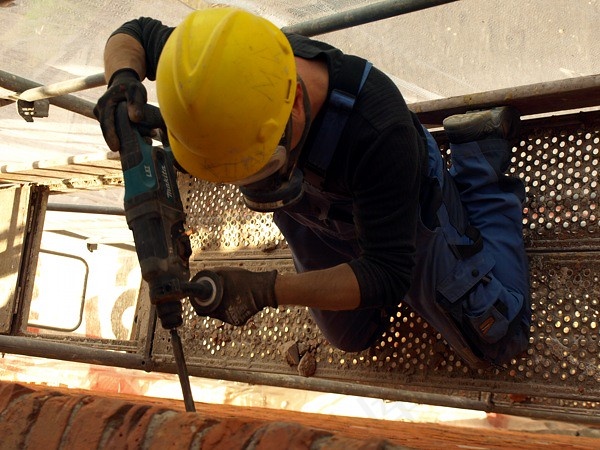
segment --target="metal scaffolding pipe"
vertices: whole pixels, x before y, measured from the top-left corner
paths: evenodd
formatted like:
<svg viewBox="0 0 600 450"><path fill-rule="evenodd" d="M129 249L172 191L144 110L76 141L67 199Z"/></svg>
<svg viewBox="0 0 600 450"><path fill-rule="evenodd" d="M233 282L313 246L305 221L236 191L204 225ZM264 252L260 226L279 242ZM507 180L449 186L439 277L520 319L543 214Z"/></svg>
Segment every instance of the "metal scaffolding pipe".
<svg viewBox="0 0 600 450"><path fill-rule="evenodd" d="M306 36L314 36L369 23L384 19L457 1L459 0L387 0L375 4L369 5L338 13L325 17L288 26L282 28L282 31L289 33L294 33Z"/></svg>
<svg viewBox="0 0 600 450"><path fill-rule="evenodd" d="M421 403L431 403L444 406L473 409L484 409L488 405L484 402L457 397L408 391L400 389L378 388L322 379L311 379L298 376L248 372L190 366L190 375L208 378L293 388L383 398ZM174 364L166 363L161 360L152 362L146 360L140 355L128 353L122 353L76 345L59 343L39 338L0 335L0 352L67 361L100 365L148 371L154 371L176 374L176 368Z"/></svg>
<svg viewBox="0 0 600 450"><path fill-rule="evenodd" d="M125 212L123 208L115 207L92 205L64 204L65 203L47 203L47 211L94 214L111 215L124 216Z"/></svg>
<svg viewBox="0 0 600 450"><path fill-rule="evenodd" d="M49 98L50 104L79 114L96 120L93 114L94 103L85 100L69 94L65 94L58 97ZM43 87L43 85L7 72L0 70L0 87L4 88L17 93L37 88ZM87 78L97 79L102 74L98 74Z"/></svg>
<svg viewBox="0 0 600 450"><path fill-rule="evenodd" d="M380 387L313 377L303 377L298 375L265 373L258 373L250 371L214 368L193 364L189 366L190 375L204 378L217 379L260 385L268 385L294 389L301 389L327 393L333 393L381 399L389 401L397 401L483 411L541 419L558 420L595 424L600 424L600 417L594 414L572 414L562 413L551 409L546 410L525 404L504 405L495 403L486 399L471 399L450 395L415 391L398 388ZM174 369L171 364L155 362L154 371L173 373Z"/></svg>
<svg viewBox="0 0 600 450"><path fill-rule="evenodd" d="M295 375L266 373L218 368L204 367L192 363L189 368L189 374L193 376L247 383L342 394L384 399L391 401L401 401L508 414L540 419L561 420L584 423L599 424L600 420L597 415L589 414L563 413L552 409L548 410L532 407L528 404L505 405L483 400L469 399L455 396L368 385L316 378L308 378ZM0 353L8 353L82 363L95 364L120 368L176 374L176 364L165 362L162 358L155 360L148 360L137 354L124 353L50 341L40 338L0 335Z"/></svg>
<svg viewBox="0 0 600 450"><path fill-rule="evenodd" d="M150 371L151 364L144 358L141 355L94 348L72 344L67 344L50 341L43 338L34 338L22 336L12 336L0 335L0 353L18 354L35 357L101 365L131 369Z"/></svg>
<svg viewBox="0 0 600 450"><path fill-rule="evenodd" d="M32 101L61 96L67 94L105 85L106 83L103 72L89 76L77 78L56 83L29 89L19 94L18 93L18 98L25 101Z"/></svg>

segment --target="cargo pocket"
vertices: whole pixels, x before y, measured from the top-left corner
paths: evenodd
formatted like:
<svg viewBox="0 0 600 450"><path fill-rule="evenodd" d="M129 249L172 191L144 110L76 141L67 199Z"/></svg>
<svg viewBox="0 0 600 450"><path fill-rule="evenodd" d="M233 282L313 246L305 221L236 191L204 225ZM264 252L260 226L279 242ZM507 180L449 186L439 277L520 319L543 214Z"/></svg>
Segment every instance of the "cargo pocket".
<svg viewBox="0 0 600 450"><path fill-rule="evenodd" d="M438 293L452 305L463 299L467 293L489 273L495 264L494 258L485 251L481 251L466 259L460 259L456 261L456 264L452 271L441 281L437 287Z"/></svg>
<svg viewBox="0 0 600 450"><path fill-rule="evenodd" d="M527 326L522 324L525 310L525 302L520 296L511 294L490 272L496 262L485 250L470 258L463 260L458 260L455 269L438 285L438 302L451 316L476 354L488 361L498 364L505 363L527 347L528 343Z"/></svg>
<svg viewBox="0 0 600 450"><path fill-rule="evenodd" d="M500 294L501 289L494 293L496 285L489 287L493 289L478 289L484 284L490 281L487 275L495 264L494 258L485 251L481 251L466 259L458 259L454 268L437 286L437 299L442 308L449 313L465 337L480 354L485 354L485 349L481 349L481 342L490 343L495 343L505 335L508 327L506 318L494 305L497 299L496 294ZM483 296L473 295L475 291L482 291Z"/></svg>
<svg viewBox="0 0 600 450"><path fill-rule="evenodd" d="M498 310L496 306L500 306L499 299L495 304L489 307L483 314L476 316L472 316L467 313L466 315L475 332L481 340L487 343L494 344L506 336L509 326L509 320Z"/></svg>

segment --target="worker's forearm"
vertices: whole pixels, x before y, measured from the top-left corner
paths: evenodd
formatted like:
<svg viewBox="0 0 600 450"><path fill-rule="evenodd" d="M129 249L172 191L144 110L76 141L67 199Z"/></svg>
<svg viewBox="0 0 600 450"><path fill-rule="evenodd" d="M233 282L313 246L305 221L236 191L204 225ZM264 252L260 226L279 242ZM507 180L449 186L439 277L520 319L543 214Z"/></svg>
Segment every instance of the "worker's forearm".
<svg viewBox="0 0 600 450"><path fill-rule="evenodd" d="M275 289L276 298L279 305L295 305L311 307L328 310L351 310L358 307L360 303L360 290L358 282L354 273L350 266L345 263L332 268L290 275L279 275L276 280Z"/></svg>
<svg viewBox="0 0 600 450"><path fill-rule="evenodd" d="M104 55L105 78L108 83L114 73L121 69L127 68L135 70L142 81L145 77L146 72L145 51L141 44L134 38L126 34L115 34L106 43Z"/></svg>

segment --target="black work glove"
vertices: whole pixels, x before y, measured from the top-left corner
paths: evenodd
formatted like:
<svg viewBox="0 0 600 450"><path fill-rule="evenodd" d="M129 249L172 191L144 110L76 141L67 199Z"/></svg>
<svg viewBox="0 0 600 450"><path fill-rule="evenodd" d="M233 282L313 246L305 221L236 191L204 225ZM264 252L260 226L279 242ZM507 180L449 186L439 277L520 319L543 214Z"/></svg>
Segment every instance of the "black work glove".
<svg viewBox="0 0 600 450"><path fill-rule="evenodd" d="M216 308L203 308L191 299L191 303L198 315L211 317L236 326L243 325L253 316L265 307L278 307L274 290L277 271L261 272L252 272L244 269L232 268L218 268L210 271L216 274L220 280L222 289L222 299ZM192 283L203 275L201 271L192 279Z"/></svg>
<svg viewBox="0 0 600 450"><path fill-rule="evenodd" d="M144 107L147 102L147 92L144 86L141 82L137 73L131 69L123 69L114 73L111 78L108 89L99 99L94 109L94 114L99 121L103 134L105 140L111 150L117 152L120 150L120 144L115 125L115 113L117 105L121 102L126 101L128 109L128 115L130 120L135 123L139 123L143 121L144 117Z"/></svg>

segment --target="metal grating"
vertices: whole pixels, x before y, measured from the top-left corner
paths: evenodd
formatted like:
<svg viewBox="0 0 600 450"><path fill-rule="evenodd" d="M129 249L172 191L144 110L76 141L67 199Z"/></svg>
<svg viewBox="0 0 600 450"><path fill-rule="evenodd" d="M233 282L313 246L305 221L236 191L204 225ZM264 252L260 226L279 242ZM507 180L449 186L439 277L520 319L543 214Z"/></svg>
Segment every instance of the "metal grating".
<svg viewBox="0 0 600 450"><path fill-rule="evenodd" d="M194 254L191 259L204 259L206 253L218 252L221 258L229 256L239 258L241 254L250 252L250 256L258 258L277 249L287 248L283 237L272 220L272 214L262 214L254 212L246 208L236 186L228 185L217 185L192 178L188 176L181 176L179 182L182 199L188 215L187 220L187 225L193 232L190 237Z"/></svg>
<svg viewBox="0 0 600 450"><path fill-rule="evenodd" d="M453 353L435 330L407 307L401 304L388 329L374 347L362 353L346 353L333 348L322 336L304 308L266 309L244 326L236 328L212 319L197 317L187 303L182 336L190 366L206 370L211 368L255 374L304 375L310 375L310 363L317 367L313 377L318 380L334 380L373 386L434 392L467 398L481 398L484 392L493 404L514 405L516 393L527 408L555 409L595 417L600 409L600 351L598 329L600 319L599 248L597 205L597 190L600 132L597 119L589 123L582 122L558 128L528 127L514 147L512 171L525 181L527 194L523 220L525 238L529 253L532 284L533 322L528 356L506 366L484 370L471 369ZM253 270L277 269L281 271L294 271L285 242L268 215L253 213L247 209L235 187L210 185L185 176L180 181L182 197L187 208L194 249L194 270L225 265L241 266ZM309 369L289 365L283 353L291 343L296 343L300 355L307 354ZM168 359L171 351L167 334L158 329L155 339L155 356ZM443 136L438 134L444 152Z"/></svg>
<svg viewBox="0 0 600 450"><path fill-rule="evenodd" d="M590 246L598 246L598 174L600 167L600 132L586 127L569 126L556 130L548 128L534 129L517 147L517 162L512 171L518 173L525 182L528 192L528 203L526 208L524 221L525 237L530 248L537 249L559 247L563 248L567 246L580 249Z"/></svg>

